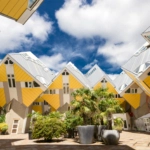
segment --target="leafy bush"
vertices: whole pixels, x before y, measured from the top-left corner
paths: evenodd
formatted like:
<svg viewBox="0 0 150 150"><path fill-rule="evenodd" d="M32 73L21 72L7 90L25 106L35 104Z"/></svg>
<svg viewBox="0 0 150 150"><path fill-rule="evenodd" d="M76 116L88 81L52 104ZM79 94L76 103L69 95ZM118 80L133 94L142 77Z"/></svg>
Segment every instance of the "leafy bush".
<svg viewBox="0 0 150 150"><path fill-rule="evenodd" d="M5 123L0 123L0 132L3 134L5 134L8 129L8 125Z"/></svg>
<svg viewBox="0 0 150 150"><path fill-rule="evenodd" d="M34 124L34 126L32 132L32 138L36 139L40 138L44 138L45 141L51 141L53 137L54 138L57 138L61 136L62 134L66 133L65 125L63 121L60 118L54 117L54 114L51 114L47 116L39 116ZM57 114L58 116L58 113Z"/></svg>
<svg viewBox="0 0 150 150"><path fill-rule="evenodd" d="M113 129L115 129L121 131L123 129L124 123L123 119L120 117L116 117L118 118L114 119L114 124Z"/></svg>
<svg viewBox="0 0 150 150"><path fill-rule="evenodd" d="M1 114L3 115L0 115L0 123L4 123L5 121L5 114Z"/></svg>
<svg viewBox="0 0 150 150"><path fill-rule="evenodd" d="M71 130L76 128L76 126L84 124L83 123L83 119L79 116L74 115L71 111L67 111L69 112L66 112L66 116L64 122L66 126L67 131L68 130Z"/></svg>

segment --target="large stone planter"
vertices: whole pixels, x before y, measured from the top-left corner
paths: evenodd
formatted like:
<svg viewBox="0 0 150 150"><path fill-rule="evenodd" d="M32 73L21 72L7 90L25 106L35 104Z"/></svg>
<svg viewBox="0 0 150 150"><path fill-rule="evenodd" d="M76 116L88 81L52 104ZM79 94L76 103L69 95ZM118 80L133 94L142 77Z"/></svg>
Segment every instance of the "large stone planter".
<svg viewBox="0 0 150 150"><path fill-rule="evenodd" d="M120 137L120 133L116 130L103 130L102 133L102 138L105 144L108 145L117 145Z"/></svg>
<svg viewBox="0 0 150 150"><path fill-rule="evenodd" d="M86 126L79 126L77 127L79 135L79 139L81 144L91 144L93 142L94 130L95 126L93 125L88 125Z"/></svg>
<svg viewBox="0 0 150 150"><path fill-rule="evenodd" d="M97 139L98 141L102 142L102 131L106 129L108 127L105 125L98 125L97 128L98 128Z"/></svg>

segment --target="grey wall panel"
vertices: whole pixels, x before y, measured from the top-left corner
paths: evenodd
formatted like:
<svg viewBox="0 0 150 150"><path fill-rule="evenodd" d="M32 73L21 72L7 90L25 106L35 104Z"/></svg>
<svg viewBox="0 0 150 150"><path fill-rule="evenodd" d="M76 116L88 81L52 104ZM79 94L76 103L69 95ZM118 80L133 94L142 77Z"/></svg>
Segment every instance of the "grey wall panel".
<svg viewBox="0 0 150 150"><path fill-rule="evenodd" d="M60 106L61 108L64 104L63 97L63 90L61 89L59 89L59 94Z"/></svg>
<svg viewBox="0 0 150 150"><path fill-rule="evenodd" d="M20 82L16 82L16 86L18 98L18 100L21 104L23 102L22 97L21 84Z"/></svg>
<svg viewBox="0 0 150 150"><path fill-rule="evenodd" d="M10 102L10 98L9 87L7 82L3 82L4 89L6 101L8 104Z"/></svg>

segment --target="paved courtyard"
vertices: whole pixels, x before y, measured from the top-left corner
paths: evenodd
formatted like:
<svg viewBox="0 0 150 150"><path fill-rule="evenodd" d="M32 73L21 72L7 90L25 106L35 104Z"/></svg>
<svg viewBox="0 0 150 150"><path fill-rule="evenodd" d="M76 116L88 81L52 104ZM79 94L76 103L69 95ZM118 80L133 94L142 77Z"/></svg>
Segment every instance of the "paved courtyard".
<svg viewBox="0 0 150 150"><path fill-rule="evenodd" d="M120 140L119 145L115 146L111 146L105 145L101 142L97 142L90 145L81 145L73 140L74 139L66 139L63 141L57 141L50 143L42 143L36 140L29 140L27 134L11 135L0 135L0 150L43 150L47 150L45 149L52 150L150 150L150 133L131 132L123 131L120 135Z"/></svg>

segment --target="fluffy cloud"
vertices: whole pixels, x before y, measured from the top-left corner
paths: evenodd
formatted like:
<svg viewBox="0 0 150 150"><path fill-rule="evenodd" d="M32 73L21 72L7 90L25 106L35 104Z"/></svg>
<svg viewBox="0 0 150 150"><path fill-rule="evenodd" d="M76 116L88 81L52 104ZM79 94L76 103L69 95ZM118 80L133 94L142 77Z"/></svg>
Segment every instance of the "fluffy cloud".
<svg viewBox="0 0 150 150"><path fill-rule="evenodd" d="M67 64L66 60L65 62L63 56L59 53L51 56L43 55L38 58L46 65L46 66L55 71L59 71Z"/></svg>
<svg viewBox="0 0 150 150"><path fill-rule="evenodd" d="M113 64L122 65L141 45L145 41L140 35L150 24L150 20L148 20L150 12L149 5L150 7L150 1L148 0L141 1L133 0L104 0L93 0L91 4L89 4L84 0L66 0L62 8L59 9L56 13L56 17L58 21L59 28L63 31L79 39L84 38L91 38L95 36L98 36L105 39L107 43L103 46L104 47L100 46L97 53L105 56L108 62Z"/></svg>
<svg viewBox="0 0 150 150"><path fill-rule="evenodd" d="M84 67L81 69L86 70L90 69L99 61L95 59L94 61L84 66Z"/></svg>
<svg viewBox="0 0 150 150"><path fill-rule="evenodd" d="M0 16L0 53L8 52L9 51L18 49L22 49L22 47L28 47L34 44L35 43L39 42L41 43L47 40L48 35L52 32L52 22L50 22L47 16L48 15L41 16L39 13L35 12L33 16L29 19L25 25L22 25L16 22L15 21L2 16Z"/></svg>

